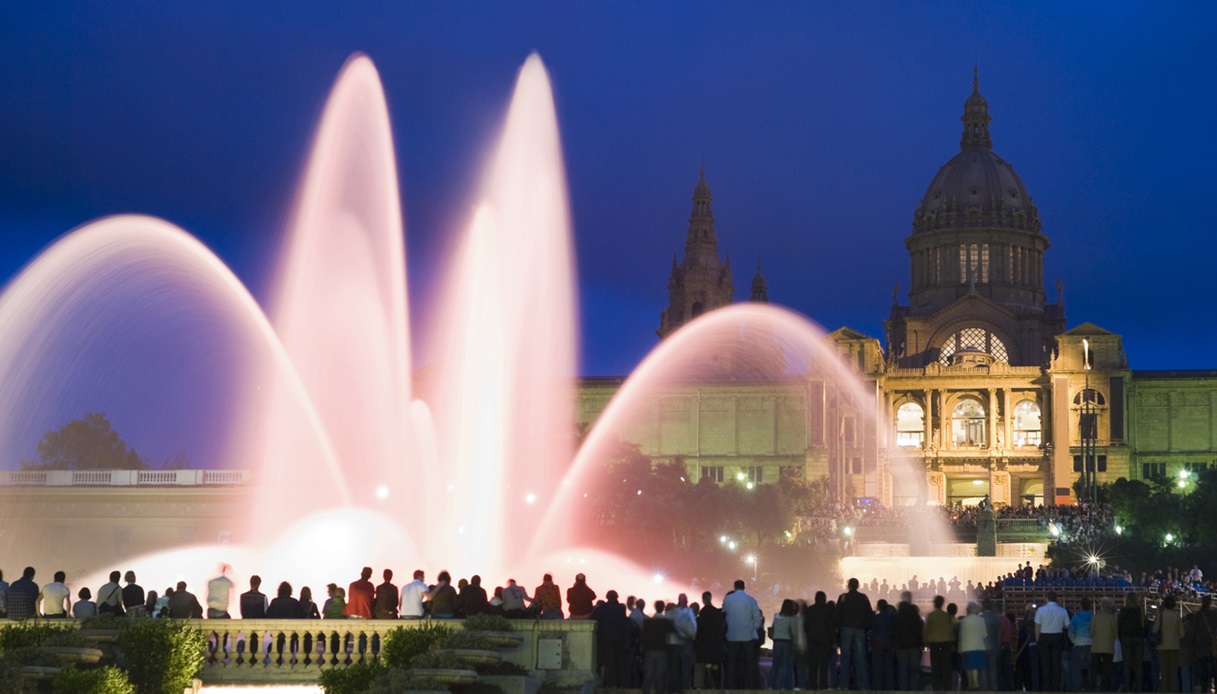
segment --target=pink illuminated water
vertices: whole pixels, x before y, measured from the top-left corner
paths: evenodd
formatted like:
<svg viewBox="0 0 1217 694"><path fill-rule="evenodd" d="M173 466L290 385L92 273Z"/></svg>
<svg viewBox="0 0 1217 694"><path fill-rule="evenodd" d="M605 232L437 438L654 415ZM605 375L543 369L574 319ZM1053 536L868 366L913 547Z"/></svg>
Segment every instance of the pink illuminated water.
<svg viewBox="0 0 1217 694"><path fill-rule="evenodd" d="M166 222L136 215L105 219L73 232L40 255L0 298L0 438L49 430L37 402L67 398L80 382L132 350L142 355L166 339L174 344L162 366L131 366L160 421L172 417L174 398L207 397L218 421L202 430L225 441L225 461L254 470L253 495L234 544L196 543L129 562L148 586L165 586L184 576L198 589L221 562L233 564L237 578L258 572L271 584L285 578L320 593L324 583L351 581L362 565L393 568L400 579L416 568L482 575L491 586L514 574L526 585L547 571L566 584L580 570L599 588L651 593L657 568L635 566L578 523L580 503L617 438L647 438L659 399L692 384L788 383L815 373L839 393L864 403L866 394L816 326L789 311L755 304L713 311L663 342L628 379L575 457L576 304L574 254L561 147L549 78L537 56L525 62L466 232L459 240L427 339L438 360L423 371L411 360L404 235L390 120L378 74L368 58L356 55L343 67L320 119L277 269L269 320L235 276L202 244ZM216 392L197 394L177 385L184 371L207 373ZM78 357L92 350L108 355L101 365ZM105 410L105 403L86 402L79 411Z"/></svg>

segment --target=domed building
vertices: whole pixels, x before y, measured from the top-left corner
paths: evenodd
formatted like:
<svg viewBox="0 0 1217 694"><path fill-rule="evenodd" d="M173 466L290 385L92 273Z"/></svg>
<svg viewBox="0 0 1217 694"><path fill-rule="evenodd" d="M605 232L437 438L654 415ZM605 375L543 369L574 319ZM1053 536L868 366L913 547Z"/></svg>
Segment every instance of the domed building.
<svg viewBox="0 0 1217 694"><path fill-rule="evenodd" d="M683 459L694 479L772 481L791 466L812 477L826 477L840 499L870 498L889 505L920 503L974 504L986 497L998 504L1069 504L1087 498L1096 485L1118 479L1184 478L1217 463L1217 372L1130 370L1120 336L1086 322L1067 331L1062 287L1057 283L1051 304L1044 286L1043 261L1050 244L1033 197L1012 164L993 150L990 109L974 72L971 92L964 101L959 149L932 177L912 215L911 233L903 240L911 262L906 304L895 293L882 340L843 327L829 335L845 363L868 384L874 400L853 403L814 371L802 381L751 379L747 384L708 377L703 385L657 395L642 426L618 434L636 443L655 461ZM735 302L729 260L721 260L704 169L695 189L683 258L674 258L658 334L662 339L703 313ZM588 425L601 414L621 379L585 379L581 392L581 421ZM758 267L748 299L769 302L768 283ZM735 355L725 353L706 366L727 364L738 370Z"/></svg>

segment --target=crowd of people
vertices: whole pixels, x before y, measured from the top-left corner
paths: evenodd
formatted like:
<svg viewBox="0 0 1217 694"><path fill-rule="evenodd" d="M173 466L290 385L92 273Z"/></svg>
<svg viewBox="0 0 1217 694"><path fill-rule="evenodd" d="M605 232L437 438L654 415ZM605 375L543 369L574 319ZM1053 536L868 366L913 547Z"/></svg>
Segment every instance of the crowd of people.
<svg viewBox="0 0 1217 694"><path fill-rule="evenodd" d="M411 582L396 586L392 570L384 569L381 584L374 584L369 566L346 588L329 583L325 602L318 607L306 586L296 595L288 582L280 583L273 599L262 592L260 576L249 577L249 589L237 596L228 566L208 582L202 603L182 580L161 595L141 588L133 571L113 572L95 594L81 587L74 602L63 571L55 572L52 582L38 586L33 566L8 585L0 572L0 615L11 620L85 618L96 616L230 619L233 603L241 619L443 619L495 613L510 618L595 620L601 685L611 688L641 688L645 694L696 689L799 689L1035 691L1211 691L1217 615L1207 594L1198 609L1184 616L1169 588L1204 580L1198 568L1142 578L1166 589L1146 610L1145 591L1129 590L1118 606L1109 596L1096 601L1084 591L1105 579L1092 568L1085 575L1027 565L987 586L912 579L899 587L850 579L846 591L832 600L821 590L808 602L786 597L768 624L758 602L739 579L716 606L713 592L705 591L695 603L682 593L673 601L628 596L624 601L611 589L601 600L581 573L564 593L548 573L531 593L514 580L488 594L478 575L454 583L446 570L428 584L424 570L414 571ZM997 609L1003 588L1030 588L1044 599L1017 609ZM762 676L762 646L769 642L771 658L767 675ZM1056 588L1068 589L1077 604L1063 605ZM1125 572L1118 575L1123 586L1134 587ZM932 597L932 609L919 607Z"/></svg>

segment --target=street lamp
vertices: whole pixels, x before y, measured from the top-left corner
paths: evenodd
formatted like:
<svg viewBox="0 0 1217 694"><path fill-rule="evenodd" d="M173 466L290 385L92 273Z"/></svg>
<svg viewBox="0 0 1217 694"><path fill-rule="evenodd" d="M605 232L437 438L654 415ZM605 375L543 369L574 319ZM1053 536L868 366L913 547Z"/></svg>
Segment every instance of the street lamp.
<svg viewBox="0 0 1217 694"><path fill-rule="evenodd" d="M753 570L753 574L752 578L753 582L757 581L759 572L758 567L759 563L756 555L748 555L745 559L746 563L752 566Z"/></svg>

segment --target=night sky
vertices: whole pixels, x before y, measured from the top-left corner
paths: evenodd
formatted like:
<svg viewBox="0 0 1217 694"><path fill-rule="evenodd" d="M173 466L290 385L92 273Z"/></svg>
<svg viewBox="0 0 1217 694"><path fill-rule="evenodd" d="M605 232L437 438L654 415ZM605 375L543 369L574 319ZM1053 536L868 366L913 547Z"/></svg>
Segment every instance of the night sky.
<svg viewBox="0 0 1217 694"><path fill-rule="evenodd" d="M584 374L623 375L653 347L672 255L681 251L700 161L712 189L721 250L733 258L737 296L744 299L759 256L775 302L797 309L830 330L845 325L880 338L895 282L908 287L907 238L914 208L937 169L958 151L962 106L977 62L997 153L1013 164L1034 197L1050 241L1044 278L1050 302L1063 280L1070 328L1086 320L1121 334L1134 369L1217 368L1210 265L1217 254L1213 206L1217 199L1217 81L1217 3L563 2L542 6L495 2L280 3L154 2L60 6L55 3L8 3L0 13L0 277L8 278L61 233L101 215L134 211L160 216L191 231L228 263L260 299L266 297L272 263L317 114L341 64L353 51L365 51L378 65L390 102L405 205L410 280L415 316L422 320L437 267L470 217L473 192L521 63L535 49L552 72L565 151L579 260Z"/></svg>

